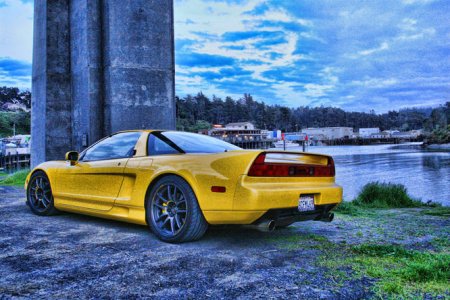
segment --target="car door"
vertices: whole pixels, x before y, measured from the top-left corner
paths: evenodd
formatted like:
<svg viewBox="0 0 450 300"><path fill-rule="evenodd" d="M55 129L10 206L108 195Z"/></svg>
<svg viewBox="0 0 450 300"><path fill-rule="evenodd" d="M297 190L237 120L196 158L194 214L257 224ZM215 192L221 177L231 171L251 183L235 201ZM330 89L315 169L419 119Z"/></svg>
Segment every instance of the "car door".
<svg viewBox="0 0 450 300"><path fill-rule="evenodd" d="M134 155L136 143L143 132L121 132L106 138L100 141L89 148L80 155L80 160L74 165L67 164L67 166L60 170L56 180L59 182L55 185L59 189L54 192L55 196L56 205L74 206L97 210L107 210L111 209L119 193L124 177L124 169L129 159Z"/></svg>

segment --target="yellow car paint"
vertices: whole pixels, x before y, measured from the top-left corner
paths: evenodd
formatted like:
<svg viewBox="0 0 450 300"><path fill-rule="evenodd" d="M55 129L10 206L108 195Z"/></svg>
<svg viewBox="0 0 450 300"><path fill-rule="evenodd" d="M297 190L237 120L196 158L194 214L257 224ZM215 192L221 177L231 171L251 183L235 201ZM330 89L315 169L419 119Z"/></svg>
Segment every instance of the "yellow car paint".
<svg viewBox="0 0 450 300"><path fill-rule="evenodd" d="M152 130L141 130L142 134L135 147L135 156L128 158L87 162L80 161L72 165L67 161L51 161L40 164L29 174L25 185L25 189L32 173L38 170L44 171L49 178L53 194L55 207L62 211L67 211L146 225L145 210L146 195L153 182L162 176L172 174L182 177L192 188L207 222L211 224L249 224L260 218L268 209L297 207L300 194L314 194L315 204L336 204L342 202L342 188L335 184L334 177L251 177L246 175L252 163L262 150L236 150L213 154L191 154L147 155L147 139ZM305 163L323 164L328 160L326 155L308 155L303 157ZM216 193L211 191L212 186L226 187L225 193Z"/></svg>

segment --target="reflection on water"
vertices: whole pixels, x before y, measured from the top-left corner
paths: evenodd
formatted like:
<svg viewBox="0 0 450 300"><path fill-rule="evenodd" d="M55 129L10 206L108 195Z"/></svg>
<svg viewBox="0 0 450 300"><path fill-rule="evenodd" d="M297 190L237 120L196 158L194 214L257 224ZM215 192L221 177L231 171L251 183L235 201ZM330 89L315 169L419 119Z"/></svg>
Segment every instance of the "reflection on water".
<svg viewBox="0 0 450 300"><path fill-rule="evenodd" d="M423 150L416 146L398 145L376 145L372 146L326 146L310 147L308 152L328 154L333 156L336 166L336 181L344 187L344 200L351 200L358 194L362 186L369 182L375 181L399 183L405 185L410 195L425 202L431 200L450 206L450 152L440 152Z"/></svg>

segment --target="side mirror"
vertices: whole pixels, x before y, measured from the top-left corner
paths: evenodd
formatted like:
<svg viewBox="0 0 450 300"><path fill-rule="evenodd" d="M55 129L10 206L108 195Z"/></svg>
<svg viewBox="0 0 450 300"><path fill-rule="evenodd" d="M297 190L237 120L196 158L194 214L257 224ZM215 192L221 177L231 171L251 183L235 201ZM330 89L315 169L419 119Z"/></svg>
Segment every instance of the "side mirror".
<svg viewBox="0 0 450 300"><path fill-rule="evenodd" d="M75 151L70 151L65 154L65 160L70 162L71 165L75 165L77 162L79 158L79 153Z"/></svg>

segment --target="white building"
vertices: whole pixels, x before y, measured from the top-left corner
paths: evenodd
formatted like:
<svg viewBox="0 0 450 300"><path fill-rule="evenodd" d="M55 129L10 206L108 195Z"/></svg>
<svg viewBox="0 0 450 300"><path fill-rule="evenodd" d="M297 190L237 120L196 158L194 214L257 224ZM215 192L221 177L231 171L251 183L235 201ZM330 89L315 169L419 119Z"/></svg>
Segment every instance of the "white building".
<svg viewBox="0 0 450 300"><path fill-rule="evenodd" d="M228 129L233 129L250 130L254 130L255 128L255 127L252 123L248 122L239 122L235 123L232 123L226 124L225 128Z"/></svg>
<svg viewBox="0 0 450 300"><path fill-rule="evenodd" d="M383 131L383 132L371 134L369 137L369 138L374 139L386 139L390 137L391 136L390 134Z"/></svg>
<svg viewBox="0 0 450 300"><path fill-rule="evenodd" d="M302 133L307 134L310 138L322 136L326 139L329 140L348 138L351 138L353 135L353 128L351 127L324 127L322 128L310 128L302 129Z"/></svg>
<svg viewBox="0 0 450 300"><path fill-rule="evenodd" d="M377 134L380 133L380 129L378 128L360 128L359 131L359 136L362 137L369 137L373 134Z"/></svg>

